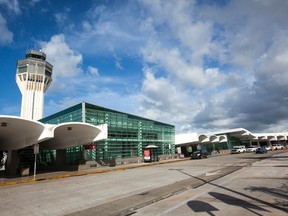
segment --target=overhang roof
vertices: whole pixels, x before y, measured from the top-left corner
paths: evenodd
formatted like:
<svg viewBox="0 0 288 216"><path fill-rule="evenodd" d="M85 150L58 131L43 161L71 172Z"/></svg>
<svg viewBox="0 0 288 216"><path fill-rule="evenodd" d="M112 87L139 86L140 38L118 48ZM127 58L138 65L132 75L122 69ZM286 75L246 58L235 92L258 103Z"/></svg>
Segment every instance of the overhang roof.
<svg viewBox="0 0 288 216"><path fill-rule="evenodd" d="M58 125L44 124L38 121L30 120L19 117L13 116L6 116L0 115L0 150L15 150L24 148L32 145L38 143L40 146L40 148L49 149L63 149L77 146L85 144L107 138L107 124L100 125L96 126L86 123L72 122L60 124Z"/></svg>
<svg viewBox="0 0 288 216"><path fill-rule="evenodd" d="M45 125L40 122L31 120L29 120L14 116L0 116L0 149L3 150L12 150L24 148L39 142L40 138L40 141L46 139L42 136L41 138L42 133L46 131L45 129ZM46 137L49 138L49 136Z"/></svg>
<svg viewBox="0 0 288 216"><path fill-rule="evenodd" d="M65 149L74 147L107 138L107 124L106 124L95 126L91 124L76 122L68 122L70 123L65 123L57 125L53 128L53 131L54 137L39 144L41 149Z"/></svg>
<svg viewBox="0 0 288 216"><path fill-rule="evenodd" d="M255 138L255 135L254 135L249 131L243 128L234 128L236 129L231 129L219 132L216 132L215 135L231 134L230 135L237 138L241 140L251 140Z"/></svg>
<svg viewBox="0 0 288 216"><path fill-rule="evenodd" d="M241 140L260 141L267 140L271 141L284 140L288 140L288 133L254 133L254 134L247 130L243 128L237 128L233 129L229 129L227 130L214 133L201 134L197 135L197 133L191 133L176 135L175 141L175 145L178 146L185 146L201 144L205 144L227 142L227 135L234 137L235 137Z"/></svg>

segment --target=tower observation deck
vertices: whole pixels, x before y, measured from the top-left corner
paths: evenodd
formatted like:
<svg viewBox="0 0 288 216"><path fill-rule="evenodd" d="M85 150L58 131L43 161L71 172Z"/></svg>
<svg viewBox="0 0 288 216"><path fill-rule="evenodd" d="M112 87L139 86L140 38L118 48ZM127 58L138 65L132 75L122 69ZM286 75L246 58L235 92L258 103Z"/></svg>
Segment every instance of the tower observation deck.
<svg viewBox="0 0 288 216"><path fill-rule="evenodd" d="M40 51L32 50L27 50L25 58L17 61L16 79L17 84L21 92L22 96L21 113L21 117L29 119L36 120L43 118L44 108L44 94L48 88L52 81L52 74L53 66L46 61L46 54Z"/></svg>

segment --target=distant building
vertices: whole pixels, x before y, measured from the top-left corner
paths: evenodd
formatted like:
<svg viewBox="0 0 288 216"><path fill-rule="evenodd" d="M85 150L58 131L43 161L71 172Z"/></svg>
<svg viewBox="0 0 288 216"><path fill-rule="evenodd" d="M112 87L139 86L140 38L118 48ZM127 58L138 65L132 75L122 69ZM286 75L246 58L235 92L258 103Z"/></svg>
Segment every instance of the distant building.
<svg viewBox="0 0 288 216"><path fill-rule="evenodd" d="M286 145L288 147L288 132L278 133L253 133L243 128L236 128L223 131L198 134L199 133L192 133L180 134L176 135L175 140L175 145L179 153L183 154L185 156L190 156L193 151L200 149L204 149L213 154L225 153L229 153L232 148L236 146L245 146L247 147L252 146L265 147L271 149L274 144L282 144L286 149Z"/></svg>
<svg viewBox="0 0 288 216"><path fill-rule="evenodd" d="M16 81L20 90L22 94L21 117L33 120L37 120L43 117L44 109L44 94L48 88L52 81L52 72L53 66L46 61L46 56L44 52L32 50L27 50L25 59L17 60Z"/></svg>

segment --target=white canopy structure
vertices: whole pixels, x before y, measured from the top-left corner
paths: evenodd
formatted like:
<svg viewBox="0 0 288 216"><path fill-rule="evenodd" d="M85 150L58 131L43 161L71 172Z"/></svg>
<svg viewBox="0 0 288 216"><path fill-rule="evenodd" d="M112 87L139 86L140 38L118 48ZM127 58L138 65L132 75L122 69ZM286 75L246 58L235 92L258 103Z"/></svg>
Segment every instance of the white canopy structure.
<svg viewBox="0 0 288 216"><path fill-rule="evenodd" d="M46 140L41 143L40 144L40 148L47 149L65 149L70 148L81 145L105 139L107 138L107 124L104 124L96 126L90 124L84 123L74 122L70 122L68 123L63 123L58 125L54 125L52 129L53 134L53 138Z"/></svg>
<svg viewBox="0 0 288 216"><path fill-rule="evenodd" d="M73 122L63 123L58 125L44 124L38 121L24 119L24 118L12 116L6 116L0 115L0 150L15 150L24 148L35 144L39 144L40 148L45 149L64 149L73 147L85 144L96 141L102 140L107 138L107 124L95 126L94 125L80 122Z"/></svg>
<svg viewBox="0 0 288 216"><path fill-rule="evenodd" d="M268 141L273 141L288 140L288 132L280 133L253 133L243 128L238 128L234 129L231 129L223 131L212 133L203 134L191 133L176 135L175 138L175 145L176 147L193 145L202 144L216 143L227 142L227 135L238 138L240 140L246 140L255 142Z"/></svg>

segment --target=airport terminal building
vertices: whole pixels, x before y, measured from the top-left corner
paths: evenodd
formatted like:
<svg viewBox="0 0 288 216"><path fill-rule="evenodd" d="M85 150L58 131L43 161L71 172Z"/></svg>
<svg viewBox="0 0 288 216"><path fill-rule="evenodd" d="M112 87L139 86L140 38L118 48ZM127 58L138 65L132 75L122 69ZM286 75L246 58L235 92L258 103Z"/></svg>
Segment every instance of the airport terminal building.
<svg viewBox="0 0 288 216"><path fill-rule="evenodd" d="M76 147L65 149L65 163L68 165L77 165L87 161L97 161L101 163L120 163L126 159L130 158L130 162L138 162L142 160L144 149L150 145L158 146L157 151L158 155L162 155L175 154L175 126L164 123L121 112L84 102L83 102L76 105L39 120L41 122L47 124L58 124L66 122L81 122L96 125L108 124L108 134L107 139L82 145ZM53 164L55 163L56 151L53 149L49 150L45 149L41 150L41 144L40 146L39 163Z"/></svg>
<svg viewBox="0 0 288 216"><path fill-rule="evenodd" d="M133 163L143 161L143 152L147 150L147 146L153 146L153 153L158 156L175 154L175 126L141 117L83 102L44 118L44 99L45 93L52 81L53 65L46 61L46 54L41 51L33 50L27 50L24 58L17 61L16 76L16 81L20 90L22 95L21 112L21 117L0 115L0 171L4 167L8 174L14 174L21 172L23 167L31 170L35 169L37 159L37 169L61 169L69 167L79 168L81 166L85 168L89 168L93 165L106 165L126 163Z"/></svg>
<svg viewBox="0 0 288 216"><path fill-rule="evenodd" d="M39 169L62 169L70 167L84 169L100 165L114 165L128 163L137 163L145 160L148 146L153 147L153 159L177 157L179 153L188 156L197 149L206 149L210 153L227 152L236 145L243 145L248 146L254 144L261 146L269 146L274 143L281 143L288 146L288 133L267 133L263 134L253 133L243 128L238 128L225 131L204 134L190 133L175 135L175 126L161 122L83 102L43 118L44 108L44 99L45 93L52 81L52 65L46 61L46 54L40 51L28 50L24 59L17 61L16 80L22 94L21 117L0 115L0 171L4 164L7 173L14 174L18 173L23 167L30 168L30 172L36 167L35 160Z"/></svg>
<svg viewBox="0 0 288 216"><path fill-rule="evenodd" d="M247 147L252 146L257 146L259 147L264 146L270 148L275 144L280 144L288 148L288 132L278 133L253 133L243 128L236 128L210 133L201 133L199 134L195 132L191 133L179 134L175 136L175 145L179 152L185 156L189 156L194 151L198 149L204 149L213 154L225 153L229 153L232 148L236 146L243 146Z"/></svg>
<svg viewBox="0 0 288 216"><path fill-rule="evenodd" d="M44 170L81 170L100 165L113 166L120 164L143 162L143 153L148 146L154 146L153 152L156 151L158 157L170 157L175 154L175 126L122 112L102 107L81 101L81 103L36 121L12 116L0 116L1 127L0 128L0 152L7 152L8 156L6 166L8 173L24 175L22 171L26 169L28 173L32 174L35 164L35 157L37 161L37 171ZM39 149L35 155L35 143Z"/></svg>

